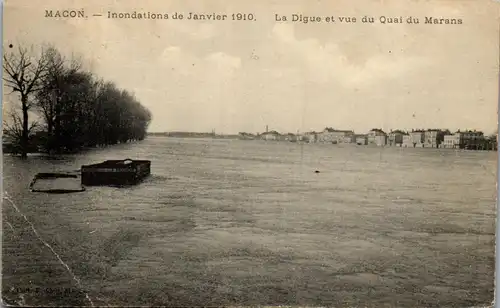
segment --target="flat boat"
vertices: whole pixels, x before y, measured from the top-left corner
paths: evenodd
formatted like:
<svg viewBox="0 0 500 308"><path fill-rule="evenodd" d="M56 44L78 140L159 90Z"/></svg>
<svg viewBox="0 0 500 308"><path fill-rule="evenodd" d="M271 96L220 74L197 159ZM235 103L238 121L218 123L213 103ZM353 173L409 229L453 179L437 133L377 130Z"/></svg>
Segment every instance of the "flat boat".
<svg viewBox="0 0 500 308"><path fill-rule="evenodd" d="M77 174L61 173L37 173L34 177L29 186L31 192L58 193L70 193L81 192L85 191L85 187L81 184Z"/></svg>
<svg viewBox="0 0 500 308"><path fill-rule="evenodd" d="M122 160L107 160L101 163L88 165L83 165L81 168L81 184L87 186L125 186L137 184L150 175L151 161L147 160L135 160L127 158Z"/></svg>

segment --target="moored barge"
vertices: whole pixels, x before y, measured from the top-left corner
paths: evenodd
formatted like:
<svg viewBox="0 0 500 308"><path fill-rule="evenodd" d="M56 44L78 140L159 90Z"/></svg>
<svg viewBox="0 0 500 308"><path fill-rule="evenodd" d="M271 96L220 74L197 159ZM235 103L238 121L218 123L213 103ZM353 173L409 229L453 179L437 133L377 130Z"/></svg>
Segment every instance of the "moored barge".
<svg viewBox="0 0 500 308"><path fill-rule="evenodd" d="M31 192L58 193L68 193L81 192L85 191L85 187L81 184L77 174L61 173L37 173L34 177L29 186Z"/></svg>
<svg viewBox="0 0 500 308"><path fill-rule="evenodd" d="M133 185L139 183L145 178L150 175L151 161L147 160L139 160L126 159L122 160L108 160L98 164L84 165L81 168L81 179L82 185L91 186L120 186Z"/></svg>

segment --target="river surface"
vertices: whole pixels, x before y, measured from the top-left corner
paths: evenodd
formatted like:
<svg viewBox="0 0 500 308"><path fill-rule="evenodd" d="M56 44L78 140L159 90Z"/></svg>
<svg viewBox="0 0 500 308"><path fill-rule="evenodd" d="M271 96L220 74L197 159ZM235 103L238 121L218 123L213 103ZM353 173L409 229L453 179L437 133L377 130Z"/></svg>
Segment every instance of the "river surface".
<svg viewBox="0 0 500 308"><path fill-rule="evenodd" d="M34 156L24 161L5 155L3 165L3 297L7 303L35 305L152 305L180 306L261 305L411 307L468 307L493 301L496 179L496 152L469 152L437 149L377 148L342 145L299 144L278 142L151 137L139 143L119 145L53 160ZM60 195L28 192L28 184L36 172L74 170L85 164L126 157L152 160L152 175L143 183L132 188L89 187L86 192Z"/></svg>

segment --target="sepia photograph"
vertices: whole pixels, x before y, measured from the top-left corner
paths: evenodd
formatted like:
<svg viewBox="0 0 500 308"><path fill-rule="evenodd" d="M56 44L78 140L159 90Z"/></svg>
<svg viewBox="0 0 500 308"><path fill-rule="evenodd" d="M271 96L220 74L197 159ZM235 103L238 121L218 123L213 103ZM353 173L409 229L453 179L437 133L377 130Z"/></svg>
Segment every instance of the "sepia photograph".
<svg viewBox="0 0 500 308"><path fill-rule="evenodd" d="M4 0L3 17L1 288L3 307L42 306L247 307L254 306L331 307L490 307L494 306L497 198L500 2L491 0L400 0L324 1L122 0Z"/></svg>

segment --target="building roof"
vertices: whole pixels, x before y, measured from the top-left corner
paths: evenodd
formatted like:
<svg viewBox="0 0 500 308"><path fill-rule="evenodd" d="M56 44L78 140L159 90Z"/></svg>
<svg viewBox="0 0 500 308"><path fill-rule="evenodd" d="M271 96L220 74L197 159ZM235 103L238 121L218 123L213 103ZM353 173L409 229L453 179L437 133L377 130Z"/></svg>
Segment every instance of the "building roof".
<svg viewBox="0 0 500 308"><path fill-rule="evenodd" d="M393 131L390 132L394 134L396 133L403 134L408 134L406 132L398 129L397 129Z"/></svg>
<svg viewBox="0 0 500 308"><path fill-rule="evenodd" d="M482 131L478 131L474 130L475 131L470 130L466 130L462 131L461 130L457 130L456 134L457 133L470 133L483 134L483 132Z"/></svg>
<svg viewBox="0 0 500 308"><path fill-rule="evenodd" d="M280 133L277 133L279 132L272 130L274 131L265 132L261 134L264 135L270 135L268 134L276 135L280 135Z"/></svg>
<svg viewBox="0 0 500 308"><path fill-rule="evenodd" d="M324 130L324 131L329 132L338 132L349 133L353 133L353 131L351 130L338 130L330 127L326 127Z"/></svg>
<svg viewBox="0 0 500 308"><path fill-rule="evenodd" d="M386 135L386 134L382 129L376 128L374 128L369 131L371 132L380 133Z"/></svg>

